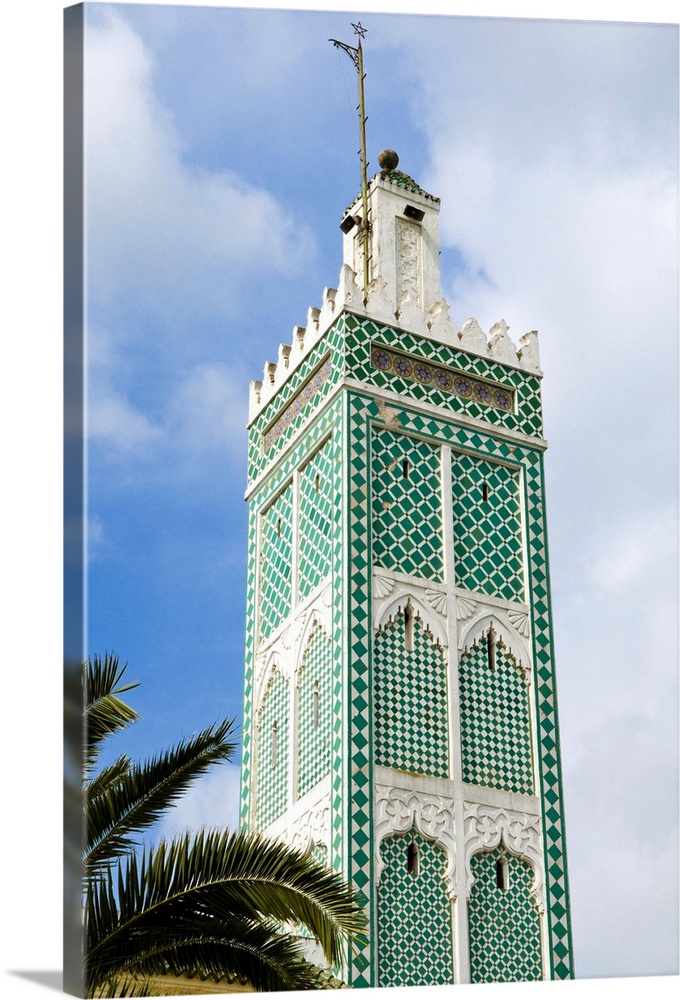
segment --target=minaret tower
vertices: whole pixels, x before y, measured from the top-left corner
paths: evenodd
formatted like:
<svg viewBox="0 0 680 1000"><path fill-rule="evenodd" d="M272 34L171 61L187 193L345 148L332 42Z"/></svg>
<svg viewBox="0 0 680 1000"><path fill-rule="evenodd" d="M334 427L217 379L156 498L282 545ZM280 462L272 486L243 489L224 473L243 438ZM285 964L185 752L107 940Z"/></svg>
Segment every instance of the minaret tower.
<svg viewBox="0 0 680 1000"><path fill-rule="evenodd" d="M573 975L560 768L544 499L543 438L537 334L525 333L517 350L501 320L486 335L473 318L456 329L440 291L438 220L440 202L399 169L397 153L387 150L367 188L369 240L360 195L341 221L344 261L337 290L325 288L321 302L250 388L248 601L241 822L310 851L357 886L369 917L368 947L348 959L341 976L354 987L569 978Z"/></svg>

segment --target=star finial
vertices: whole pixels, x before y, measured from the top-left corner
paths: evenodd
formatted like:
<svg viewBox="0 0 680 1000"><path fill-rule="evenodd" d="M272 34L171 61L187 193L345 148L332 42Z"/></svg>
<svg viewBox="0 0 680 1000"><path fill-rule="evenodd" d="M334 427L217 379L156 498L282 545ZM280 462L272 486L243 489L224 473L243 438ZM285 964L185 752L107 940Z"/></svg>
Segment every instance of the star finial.
<svg viewBox="0 0 680 1000"><path fill-rule="evenodd" d="M357 24L351 23L352 28L353 28L355 33L362 38L365 36L367 29L362 26L360 22L355 23Z"/></svg>

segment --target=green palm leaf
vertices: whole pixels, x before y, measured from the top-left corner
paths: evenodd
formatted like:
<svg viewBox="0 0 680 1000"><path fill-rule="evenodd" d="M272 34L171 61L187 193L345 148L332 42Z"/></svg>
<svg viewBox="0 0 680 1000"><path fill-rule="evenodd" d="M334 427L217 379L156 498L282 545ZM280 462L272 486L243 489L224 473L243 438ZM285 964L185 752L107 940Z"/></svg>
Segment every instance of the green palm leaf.
<svg viewBox="0 0 680 1000"><path fill-rule="evenodd" d="M84 858L87 867L93 870L98 866L109 864L112 859L126 854L136 844L132 835L149 828L169 806L178 801L195 779L206 772L214 764L232 759L236 743L229 739L235 724L233 720L226 720L220 724L213 726L144 763L116 770L116 764L111 770L110 780L102 781L102 775L85 787L86 807L86 844Z"/></svg>
<svg viewBox="0 0 680 1000"><path fill-rule="evenodd" d="M85 663L83 672L84 698L83 726L84 730L84 770L87 778L96 761L102 740L140 718L136 712L117 696L138 686L138 682L119 683L128 665L120 665L118 657L112 654L106 654L103 659L97 657Z"/></svg>
<svg viewBox="0 0 680 1000"><path fill-rule="evenodd" d="M213 831L178 838L120 864L116 872L95 887L88 902L88 926L94 932L87 945L91 972L95 979L126 969L157 976L167 967L175 974L190 972L192 958L207 975L243 975L258 989L303 989L329 985L319 977L319 970L305 962L298 944L281 932L280 920L301 923L322 943L328 962L335 964L342 959L341 939L358 938L365 924L353 894L337 875L301 853L255 834Z"/></svg>
<svg viewBox="0 0 680 1000"><path fill-rule="evenodd" d="M359 941L366 921L354 894L339 875L299 852L255 833L212 830L178 837L137 854L134 836L149 827L212 764L230 759L236 746L231 739L234 721L226 720L138 765L124 755L98 773L92 773L103 740L139 717L117 696L135 684L120 685L125 669L113 655L84 664L86 746L83 788L86 824L85 869L85 970L87 997L165 995L162 987L181 992L181 981L171 983L173 977L249 982L257 990L326 989L342 985L329 974L306 961L299 940L284 931L285 925L304 926L320 942L329 965L341 963L345 942Z"/></svg>

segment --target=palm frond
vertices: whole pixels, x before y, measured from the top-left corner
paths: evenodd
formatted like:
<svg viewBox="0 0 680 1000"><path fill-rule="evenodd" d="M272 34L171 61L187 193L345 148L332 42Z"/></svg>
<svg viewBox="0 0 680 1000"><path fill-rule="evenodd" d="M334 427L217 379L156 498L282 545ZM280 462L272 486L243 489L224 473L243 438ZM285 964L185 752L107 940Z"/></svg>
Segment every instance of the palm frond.
<svg viewBox="0 0 680 1000"><path fill-rule="evenodd" d="M86 777L90 774L98 755L101 742L107 737L140 718L136 712L117 696L138 686L138 682L119 684L128 664L120 665L119 658L112 654L106 654L103 658L97 656L83 665L84 704L83 717L84 741L84 768Z"/></svg>
<svg viewBox="0 0 680 1000"><path fill-rule="evenodd" d="M167 941L174 927L207 926L216 921L226 925L238 921L260 926L264 921L291 921L305 926L322 945L326 958L333 966L341 961L343 938L359 939L366 923L354 894L337 873L331 872L308 856L251 832L204 831L194 836L186 835L161 844L138 857L130 856L99 884L92 885L87 903L88 951L93 961L102 962L102 955L124 943L144 937L148 928L163 928L162 938Z"/></svg>
<svg viewBox="0 0 680 1000"><path fill-rule="evenodd" d="M86 846L84 861L90 871L128 853L135 845L133 835L149 828L167 808L176 802L196 779L216 763L228 761L233 755L236 745L231 737L236 721L227 719L180 743L144 763L131 766L126 770L121 769L117 780L107 781L101 789L94 781L86 789Z"/></svg>
<svg viewBox="0 0 680 1000"><path fill-rule="evenodd" d="M111 788L120 782L133 766L131 760L127 755L123 755L109 767L103 769L89 781L84 782L83 792L86 803L104 794Z"/></svg>

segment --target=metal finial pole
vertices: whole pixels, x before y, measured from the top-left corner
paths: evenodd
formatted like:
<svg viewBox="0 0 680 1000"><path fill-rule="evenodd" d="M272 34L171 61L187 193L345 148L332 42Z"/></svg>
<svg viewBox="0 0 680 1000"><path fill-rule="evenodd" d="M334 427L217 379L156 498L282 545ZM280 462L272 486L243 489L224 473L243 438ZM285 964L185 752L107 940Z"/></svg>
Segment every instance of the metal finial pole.
<svg viewBox="0 0 680 1000"><path fill-rule="evenodd" d="M365 77L361 39L365 36L366 30L360 22L351 25L359 39L356 48L334 39L329 39L335 46L344 50L352 59L358 74L358 83L360 134L362 213L363 216L360 227L363 245L363 300L365 305L368 297L370 241L370 226L368 212L368 188L367 171L368 165L366 149L366 122L364 90L364 81Z"/></svg>

